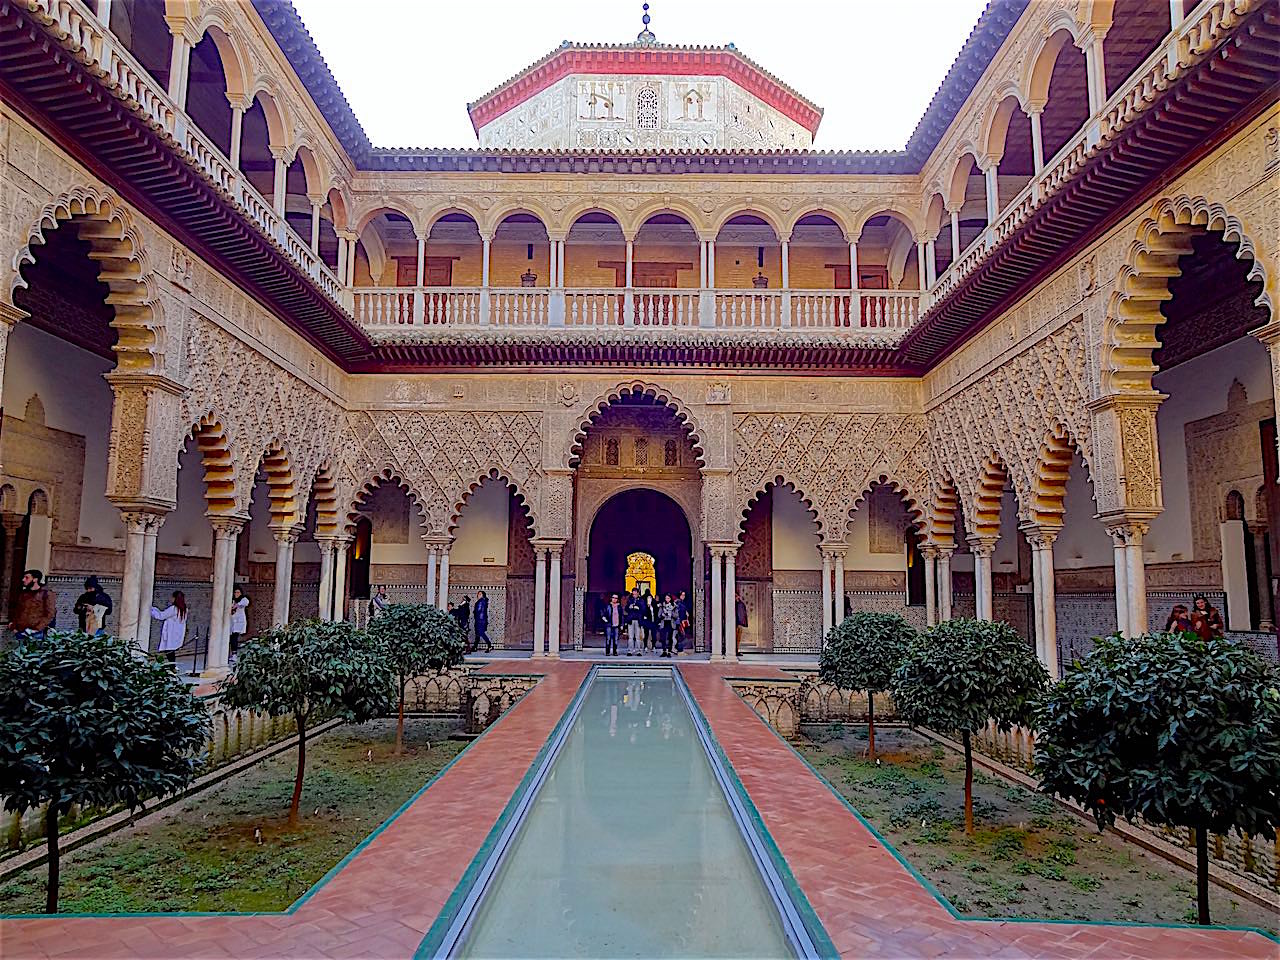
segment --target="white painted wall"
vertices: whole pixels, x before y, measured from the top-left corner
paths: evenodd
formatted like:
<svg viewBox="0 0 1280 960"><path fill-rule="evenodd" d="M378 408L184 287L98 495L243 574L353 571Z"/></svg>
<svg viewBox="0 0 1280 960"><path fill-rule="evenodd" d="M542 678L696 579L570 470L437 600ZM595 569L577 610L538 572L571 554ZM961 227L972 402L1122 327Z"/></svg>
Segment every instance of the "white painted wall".
<svg viewBox="0 0 1280 960"><path fill-rule="evenodd" d="M1054 565L1056 569L1108 566L1113 563L1112 542L1101 523L1095 519L1097 508L1087 470L1081 457L1075 454L1068 479L1065 501L1064 526L1054 546Z"/></svg>
<svg viewBox="0 0 1280 960"><path fill-rule="evenodd" d="M817 522L794 490L784 487L774 487L772 501L772 565L774 570L821 570L821 561Z"/></svg>
<svg viewBox="0 0 1280 960"><path fill-rule="evenodd" d="M31 397L37 393L45 409L46 426L85 437L85 462L78 539L80 544L106 548L123 548L124 528L118 510L104 498L113 393L103 377L114 364L42 331L31 324L18 323L10 332L4 369L3 406L6 414L21 418Z"/></svg>
<svg viewBox="0 0 1280 960"><path fill-rule="evenodd" d="M213 538L210 524L206 514L207 507L201 459L193 439L188 439L178 460L178 506L167 517L158 534L157 548L160 553L201 557L212 557Z"/></svg>
<svg viewBox="0 0 1280 960"><path fill-rule="evenodd" d="M1154 388L1169 395L1157 411L1157 425L1165 511L1153 521L1145 541L1146 563L1195 559L1193 552L1185 441L1185 424L1225 411L1228 391L1233 379L1243 383L1251 403L1272 396L1270 365L1265 345L1251 337L1244 337L1197 357L1153 378Z"/></svg>
<svg viewBox="0 0 1280 960"><path fill-rule="evenodd" d="M507 564L509 493L505 483L487 478L473 493L464 506L455 533L455 540L450 553L450 565L491 565L504 568Z"/></svg>

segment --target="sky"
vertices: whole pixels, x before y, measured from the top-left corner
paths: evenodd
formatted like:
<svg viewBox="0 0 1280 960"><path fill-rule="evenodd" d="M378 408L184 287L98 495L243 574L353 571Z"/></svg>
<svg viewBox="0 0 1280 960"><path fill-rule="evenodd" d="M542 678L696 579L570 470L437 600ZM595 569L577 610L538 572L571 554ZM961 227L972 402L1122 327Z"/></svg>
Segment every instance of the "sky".
<svg viewBox="0 0 1280 960"><path fill-rule="evenodd" d="M565 41L592 43L632 42L640 29L640 3L617 0L470 0L293 0L299 12L375 147L475 147L477 143L465 107ZM716 0L651 0L651 28L661 43L717 45L732 43L744 54L825 110L814 149L902 149L988 0Z"/></svg>

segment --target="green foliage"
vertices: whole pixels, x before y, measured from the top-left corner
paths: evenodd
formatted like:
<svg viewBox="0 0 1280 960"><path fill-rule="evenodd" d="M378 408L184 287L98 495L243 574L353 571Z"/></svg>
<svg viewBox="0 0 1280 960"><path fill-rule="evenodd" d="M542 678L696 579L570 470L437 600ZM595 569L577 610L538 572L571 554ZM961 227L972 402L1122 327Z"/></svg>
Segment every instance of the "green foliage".
<svg viewBox="0 0 1280 960"><path fill-rule="evenodd" d="M918 633L901 615L858 610L831 630L821 653L819 668L821 677L844 690L881 692L889 689L895 674L909 645L916 640Z"/></svg>
<svg viewBox="0 0 1280 960"><path fill-rule="evenodd" d="M392 668L381 644L346 622L311 620L296 621L266 632L257 639L241 646L231 672L219 687L223 702L228 706L254 709L273 715L292 715L304 724L318 716L341 716L354 723L385 714L390 709L393 678Z"/></svg>
<svg viewBox="0 0 1280 960"><path fill-rule="evenodd" d="M383 647L388 662L397 676L401 694L409 679L429 672L440 673L463 662L467 645L466 636L454 618L431 604L396 604L390 605L370 621L368 631L372 639Z"/></svg>
<svg viewBox="0 0 1280 960"><path fill-rule="evenodd" d="M1093 653L1069 667L1044 704L1036 747L1036 768L1046 792L1076 800L1092 812L1100 827L1114 823L1117 816L1226 834L1230 829L1271 838L1280 818L1280 672L1234 642L1221 638L1207 640L1187 633L1125 638L1114 636L1097 640Z"/></svg>
<svg viewBox="0 0 1280 960"><path fill-rule="evenodd" d="M900 716L913 725L927 726L944 733L980 731L992 720L1002 729L1032 722L1038 702L1050 679L1027 642L1005 623L966 619L956 619L940 623L921 634L909 647L890 688Z"/></svg>
<svg viewBox="0 0 1280 960"><path fill-rule="evenodd" d="M132 808L147 798L177 792L194 780L209 733L208 710L161 660L148 657L118 638L50 630L44 638L30 636L0 655L0 779L6 810L21 811L52 800L61 813L73 804L104 806L120 803Z"/></svg>

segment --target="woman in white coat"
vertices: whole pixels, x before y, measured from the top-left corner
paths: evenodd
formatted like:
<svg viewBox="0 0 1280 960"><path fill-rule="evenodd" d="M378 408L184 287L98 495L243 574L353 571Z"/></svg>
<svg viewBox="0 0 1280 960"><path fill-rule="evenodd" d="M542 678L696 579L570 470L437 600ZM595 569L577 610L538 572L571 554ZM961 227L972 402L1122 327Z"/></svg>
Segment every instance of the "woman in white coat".
<svg viewBox="0 0 1280 960"><path fill-rule="evenodd" d="M162 611L153 606L151 610L151 617L163 623L158 651L164 653L169 663L176 663L176 653L185 641L187 610L184 593L176 590L172 596L172 604Z"/></svg>
<svg viewBox="0 0 1280 960"><path fill-rule="evenodd" d="M250 601L244 594L242 588L237 585L233 590L229 631L230 635L229 648L229 655L234 657L237 651L241 637L247 632L247 623L246 610Z"/></svg>

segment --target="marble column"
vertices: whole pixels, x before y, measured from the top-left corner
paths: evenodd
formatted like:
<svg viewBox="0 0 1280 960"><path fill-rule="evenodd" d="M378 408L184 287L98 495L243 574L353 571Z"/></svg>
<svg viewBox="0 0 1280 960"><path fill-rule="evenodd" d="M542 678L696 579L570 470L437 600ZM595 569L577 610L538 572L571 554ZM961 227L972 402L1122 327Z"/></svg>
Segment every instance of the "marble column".
<svg viewBox="0 0 1280 960"><path fill-rule="evenodd" d="M236 543L245 522L244 518L232 517L213 517L210 521L213 528L214 540L210 622L205 675L216 676L226 672L228 664L230 628L230 610L234 571Z"/></svg>
<svg viewBox="0 0 1280 960"><path fill-rule="evenodd" d="M1142 522L1134 522L1129 524L1125 545L1126 577L1130 636L1140 636L1148 632L1149 627L1143 551L1144 538L1149 524Z"/></svg>
<svg viewBox="0 0 1280 960"><path fill-rule="evenodd" d="M321 210L323 203L323 199L309 198L311 206L311 226L309 247L314 254L318 254L318 244L321 214Z"/></svg>
<svg viewBox="0 0 1280 960"><path fill-rule="evenodd" d="M549 546L549 591L547 656L551 659L559 659L560 640L561 598L562 587L561 576L562 544Z"/></svg>
<svg viewBox="0 0 1280 960"><path fill-rule="evenodd" d="M276 543L272 621L273 626L281 626L289 622L289 616L295 547L302 527L291 525L286 527L272 527L272 533Z"/></svg>
<svg viewBox="0 0 1280 960"><path fill-rule="evenodd" d="M952 264L956 263L960 258L960 232L958 214L958 210L949 210L950 218L950 232L952 244Z"/></svg>
<svg viewBox="0 0 1280 960"><path fill-rule="evenodd" d="M320 620L332 620L335 541L328 538L316 538L320 553L319 591L318 611L317 615Z"/></svg>
<svg viewBox="0 0 1280 960"><path fill-rule="evenodd" d="M951 560L954 550L954 546L938 547L937 554L938 614L940 623L952 619L953 589L953 582L951 568Z"/></svg>
<svg viewBox="0 0 1280 960"><path fill-rule="evenodd" d="M535 588L534 629L532 656L537 659L545 655L543 649L543 639L545 634L547 587L547 549L542 545L537 543L534 547L536 559L535 572Z"/></svg>
<svg viewBox="0 0 1280 960"><path fill-rule="evenodd" d="M737 545L725 548L724 555L725 572L724 576L725 608L724 658L728 661L737 661L736 588L736 557Z"/></svg>
<svg viewBox="0 0 1280 960"><path fill-rule="evenodd" d="M1263 632L1270 632L1274 631L1272 597L1270 583L1267 570L1268 562L1268 553L1266 544L1267 528L1266 523L1255 523L1248 526L1252 537L1254 556L1255 588L1257 593L1259 609L1259 622L1256 629Z"/></svg>
<svg viewBox="0 0 1280 960"><path fill-rule="evenodd" d="M833 625L832 620L832 590L831 586L832 566L832 556L829 548L823 547L821 551L822 565L822 587L821 591L822 613L822 634L819 644L819 649L825 646L827 637Z"/></svg>
<svg viewBox="0 0 1280 960"><path fill-rule="evenodd" d="M1113 542L1113 563L1115 587L1116 615L1116 631L1128 636L1129 627L1127 575L1124 535L1122 530L1109 527L1108 532Z"/></svg>
<svg viewBox="0 0 1280 960"><path fill-rule="evenodd" d="M146 511L121 510L126 532L126 542L123 577L118 614L118 634L121 639L141 646L149 640L150 595L154 582L156 532L163 521L162 515ZM6 557L6 565L11 578L13 559L11 550Z"/></svg>
<svg viewBox="0 0 1280 960"><path fill-rule="evenodd" d="M716 546L710 547L711 569L711 634L710 639L712 660L721 660L725 657L722 651L723 629L723 585L722 581L723 555L722 549Z"/></svg>
<svg viewBox="0 0 1280 960"><path fill-rule="evenodd" d="M1036 525L1026 525L1021 528L1031 548L1033 603L1037 654L1054 680L1059 677L1059 661L1056 636L1056 611L1053 545L1059 532L1059 528Z"/></svg>
<svg viewBox="0 0 1280 960"><path fill-rule="evenodd" d="M934 626L938 622L937 611L937 592L936 588L938 549L931 545L924 545L920 551L923 559L925 572L925 592L926 626Z"/></svg>
<svg viewBox="0 0 1280 960"><path fill-rule="evenodd" d="M437 579L437 560L438 546L433 543L427 543L427 571L426 594L426 603L432 606L436 605Z"/></svg>
<svg viewBox="0 0 1280 960"><path fill-rule="evenodd" d="M158 532L165 519L165 515L151 514L151 520L145 527L142 554L142 567L139 582L139 608L137 642L141 648L150 650L151 622L150 609L154 602L155 573L158 541Z"/></svg>
<svg viewBox="0 0 1280 960"><path fill-rule="evenodd" d="M1029 105L1028 110L1031 130L1034 172L1037 175L1043 171L1045 163L1041 125L1041 117L1043 110L1043 105Z"/></svg>
<svg viewBox="0 0 1280 960"><path fill-rule="evenodd" d="M351 542L351 537L345 537L336 541L335 545L333 611L332 620L337 621L344 621L346 617L347 572L349 549Z"/></svg>
<svg viewBox="0 0 1280 960"><path fill-rule="evenodd" d="M996 540L971 535L968 539L974 558L975 574L975 615L977 619L991 621L993 617L992 555Z"/></svg>
<svg viewBox="0 0 1280 960"><path fill-rule="evenodd" d="M845 617L845 561L846 551L843 547L832 551L834 558L833 622L834 626L842 623Z"/></svg>
<svg viewBox="0 0 1280 960"><path fill-rule="evenodd" d="M229 162L236 177L243 177L242 173L239 169L242 140L242 133L243 117L249 104L238 99L227 97L232 107L232 114L230 140L230 151Z"/></svg>
<svg viewBox="0 0 1280 960"><path fill-rule="evenodd" d="M448 543L441 545L439 552L439 585L437 598L439 610L447 610L448 602L450 546Z"/></svg>

